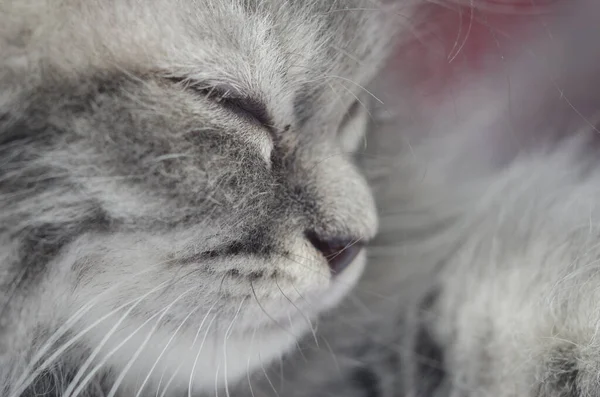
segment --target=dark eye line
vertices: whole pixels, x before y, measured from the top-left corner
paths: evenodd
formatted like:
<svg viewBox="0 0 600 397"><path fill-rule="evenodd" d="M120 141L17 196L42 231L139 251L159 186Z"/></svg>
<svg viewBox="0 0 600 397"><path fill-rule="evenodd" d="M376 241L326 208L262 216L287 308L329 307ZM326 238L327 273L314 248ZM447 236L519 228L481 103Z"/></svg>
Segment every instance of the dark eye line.
<svg viewBox="0 0 600 397"><path fill-rule="evenodd" d="M227 92L225 95L221 95L218 102L231 111L241 117L250 117L262 125L271 128L273 124L267 110L265 105L260 101L250 97L227 96Z"/></svg>
<svg viewBox="0 0 600 397"><path fill-rule="evenodd" d="M264 103L257 99L249 96L240 95L232 89L228 91L226 87L212 86L205 86L200 83L195 83L183 78L170 78L169 80L182 85L186 89L203 96L217 103L226 109L240 117L254 123L259 124L269 129L273 129L273 122Z"/></svg>

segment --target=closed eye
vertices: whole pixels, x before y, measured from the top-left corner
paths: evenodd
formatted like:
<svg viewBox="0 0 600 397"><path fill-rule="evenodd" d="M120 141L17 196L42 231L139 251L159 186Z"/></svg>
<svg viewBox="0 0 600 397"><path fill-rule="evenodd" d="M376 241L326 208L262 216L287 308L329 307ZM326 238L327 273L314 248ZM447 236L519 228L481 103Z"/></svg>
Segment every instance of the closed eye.
<svg viewBox="0 0 600 397"><path fill-rule="evenodd" d="M250 97L232 96L221 96L218 102L224 107L240 117L246 118L267 127L272 127L272 123L265 105L260 101Z"/></svg>
<svg viewBox="0 0 600 397"><path fill-rule="evenodd" d="M232 113L239 117L268 128L272 128L273 124L268 112L265 104L259 100L250 96L241 94L234 88L226 85L206 86L199 83L190 82L185 79L170 78L171 81L184 84L185 88L192 91L197 94L202 95L206 98L213 101Z"/></svg>

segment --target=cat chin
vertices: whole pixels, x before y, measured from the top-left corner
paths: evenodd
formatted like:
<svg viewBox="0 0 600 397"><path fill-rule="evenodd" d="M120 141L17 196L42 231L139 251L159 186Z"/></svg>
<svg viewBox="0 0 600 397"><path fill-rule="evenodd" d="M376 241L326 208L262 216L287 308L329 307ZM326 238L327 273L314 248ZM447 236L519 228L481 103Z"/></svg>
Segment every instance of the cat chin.
<svg viewBox="0 0 600 397"><path fill-rule="evenodd" d="M196 326L182 332L180 336L173 337L173 331L159 329L147 340L147 336L153 326L150 324L140 331L138 337L131 338L129 342L117 349L118 353L111 358L109 364L117 375L129 367L129 372L120 386L121 390L132 396L161 393L168 389L170 392L179 391L185 394L190 389L190 394L221 389L246 381L251 373L265 370L270 364L296 348L300 339L315 330L316 318L309 318L310 314L298 311L282 321L254 329L241 327L237 330L229 330L230 320L220 324L207 320L199 333ZM366 260L364 251L341 275L332 282L331 287L326 293L307 298L311 304L318 304L318 313L332 308L339 304L356 283L362 273ZM109 352L139 326L131 325L122 329L114 338L114 343L108 343L104 352ZM215 332L204 330L212 326ZM134 365L130 365L131 360L135 357Z"/></svg>
<svg viewBox="0 0 600 397"><path fill-rule="evenodd" d="M187 395L188 387L190 395L224 388L242 380L255 371L265 368L272 362L291 350L296 345L297 341L310 327L306 319L301 318L291 319L287 327L259 329L253 332L235 333L229 335L226 329L220 328L208 334L201 332L196 340L194 332L188 332L173 340L168 349L163 350L173 334L160 331L150 338L130 369L120 388L126 395L137 396L160 394L168 390L170 393L177 392ZM140 346L145 340L144 334L119 349L118 355L113 356L110 364L117 376L128 367L128 363L136 354Z"/></svg>
<svg viewBox="0 0 600 397"><path fill-rule="evenodd" d="M237 382L245 380L249 373L260 371L298 346L298 341L316 328L316 316L338 305L355 285L363 272L367 260L364 249L343 272L333 278L327 287L304 295L304 301L299 301L278 313L269 306L262 309L269 313L269 321L257 323L256 319L262 312L242 310L237 319L219 317L218 309L203 316L189 318L189 323L177 330L177 324L153 329L156 321L151 321L142 326L141 321L131 321L123 325L105 342L92 367L96 366L103 360L103 367L110 368L117 380L122 373L122 380L118 387L123 392L134 397L138 396L161 394L167 386L171 392L180 391L186 396L187 388L191 388L191 394L230 387ZM98 328L91 332L86 341L91 350L100 345L107 334L106 329ZM286 305L281 301L281 309Z"/></svg>
<svg viewBox="0 0 600 397"><path fill-rule="evenodd" d="M318 304L321 310L324 311L331 309L338 305L356 284L363 273L366 263L366 251L362 250L355 259L350 266L332 280L330 287L325 293L318 297Z"/></svg>

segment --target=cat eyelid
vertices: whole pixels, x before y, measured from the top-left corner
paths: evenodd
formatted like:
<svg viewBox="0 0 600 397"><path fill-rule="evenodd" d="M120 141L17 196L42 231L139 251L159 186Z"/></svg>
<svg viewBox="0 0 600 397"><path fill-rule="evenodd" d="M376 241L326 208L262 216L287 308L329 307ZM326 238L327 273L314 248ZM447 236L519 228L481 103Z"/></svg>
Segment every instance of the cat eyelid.
<svg viewBox="0 0 600 397"><path fill-rule="evenodd" d="M269 129L273 128L273 124L268 112L266 105L261 101L248 95L242 94L232 86L224 85L207 85L185 79L170 78L170 80L182 85L186 89L203 96L208 99L218 104L237 116L253 123L258 124Z"/></svg>

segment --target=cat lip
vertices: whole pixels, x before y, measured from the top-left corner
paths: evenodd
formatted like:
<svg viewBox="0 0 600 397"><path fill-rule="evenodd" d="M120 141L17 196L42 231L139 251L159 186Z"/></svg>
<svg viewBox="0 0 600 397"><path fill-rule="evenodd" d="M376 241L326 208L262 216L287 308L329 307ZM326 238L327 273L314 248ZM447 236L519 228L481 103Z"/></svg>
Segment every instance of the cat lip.
<svg viewBox="0 0 600 397"><path fill-rule="evenodd" d="M226 244L188 256L182 257L178 262L182 264L196 264L208 260L217 258L232 257L242 255L247 255L252 256L266 254L268 253L271 247L267 245L263 246L250 245L235 240L234 242Z"/></svg>

